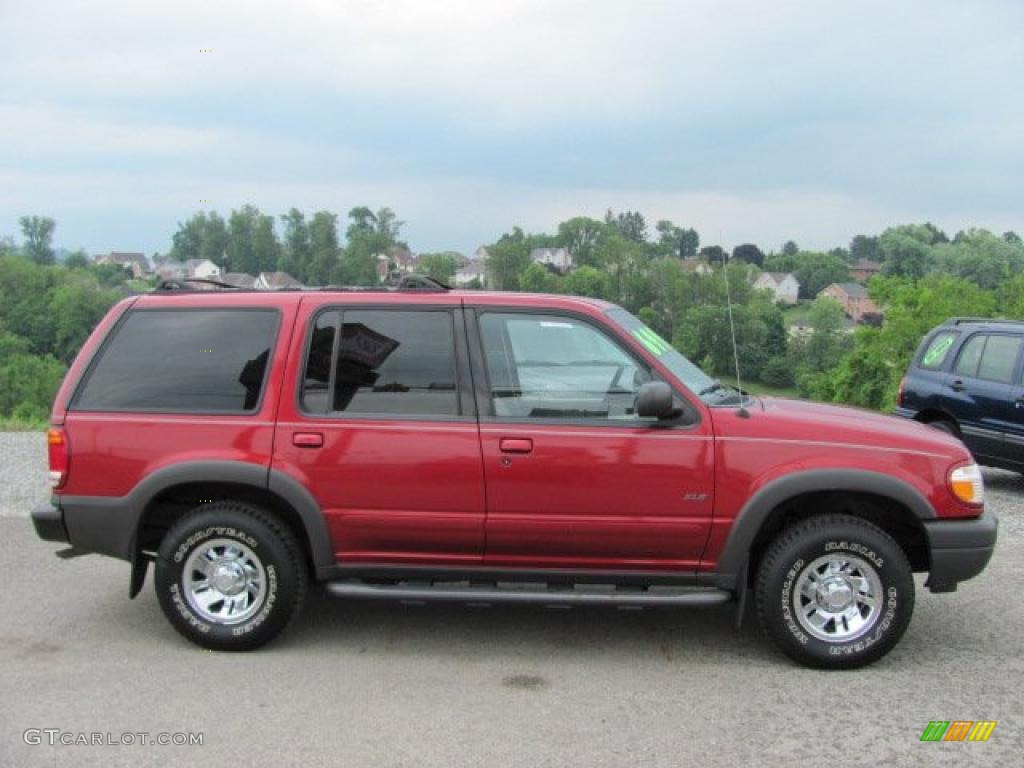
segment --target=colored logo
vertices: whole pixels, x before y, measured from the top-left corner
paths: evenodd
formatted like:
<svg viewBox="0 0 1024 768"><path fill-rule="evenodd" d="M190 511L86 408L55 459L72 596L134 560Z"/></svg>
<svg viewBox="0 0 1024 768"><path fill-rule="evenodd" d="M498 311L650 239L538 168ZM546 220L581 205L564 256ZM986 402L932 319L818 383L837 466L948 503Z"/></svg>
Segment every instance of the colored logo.
<svg viewBox="0 0 1024 768"><path fill-rule="evenodd" d="M924 730L920 740L933 742L940 741L987 741L996 726L997 721L930 721Z"/></svg>
<svg viewBox="0 0 1024 768"><path fill-rule="evenodd" d="M671 348L670 344L663 339L656 333L646 327L633 330L633 334L647 350L657 357L659 357Z"/></svg>

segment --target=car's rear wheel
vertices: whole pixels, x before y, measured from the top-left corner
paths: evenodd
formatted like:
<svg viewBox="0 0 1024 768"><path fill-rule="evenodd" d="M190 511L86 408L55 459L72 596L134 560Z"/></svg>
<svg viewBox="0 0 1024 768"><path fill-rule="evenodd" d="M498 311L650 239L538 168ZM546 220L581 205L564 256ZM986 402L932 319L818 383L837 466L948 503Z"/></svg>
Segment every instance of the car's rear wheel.
<svg viewBox="0 0 1024 768"><path fill-rule="evenodd" d="M826 515L807 519L783 531L768 548L757 572L756 598L761 627L784 653L804 665L821 668L846 669L864 666L882 657L898 642L909 624L914 604L914 586L911 568L901 547L886 533L866 520L846 515Z"/></svg>
<svg viewBox="0 0 1024 768"><path fill-rule="evenodd" d="M201 506L178 520L161 541L156 565L155 582L159 602L168 620L185 637L208 649L229 651L253 649L269 641L283 630L298 613L306 590L306 569L302 552L293 534L276 516L257 506L234 501L222 501Z"/></svg>

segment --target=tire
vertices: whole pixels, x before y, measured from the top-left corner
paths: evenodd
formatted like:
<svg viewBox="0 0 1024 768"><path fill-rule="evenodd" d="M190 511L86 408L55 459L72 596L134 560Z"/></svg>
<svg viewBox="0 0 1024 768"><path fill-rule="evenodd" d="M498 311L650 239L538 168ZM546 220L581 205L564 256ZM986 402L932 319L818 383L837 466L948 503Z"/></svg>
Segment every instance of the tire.
<svg viewBox="0 0 1024 768"><path fill-rule="evenodd" d="M845 515L826 515L809 518L783 531L770 545L757 571L756 600L761 628L786 655L805 666L827 669L852 669L875 662L893 648L905 632L912 615L915 597L912 570L902 549L887 533L863 519Z"/></svg>
<svg viewBox="0 0 1024 768"><path fill-rule="evenodd" d="M222 501L201 506L179 519L165 535L159 547L154 580L158 599L165 616L180 634L206 649L224 651L241 651L254 649L268 642L284 630L299 613L307 587L306 563L299 545L291 531L274 515L257 506L235 501Z"/></svg>

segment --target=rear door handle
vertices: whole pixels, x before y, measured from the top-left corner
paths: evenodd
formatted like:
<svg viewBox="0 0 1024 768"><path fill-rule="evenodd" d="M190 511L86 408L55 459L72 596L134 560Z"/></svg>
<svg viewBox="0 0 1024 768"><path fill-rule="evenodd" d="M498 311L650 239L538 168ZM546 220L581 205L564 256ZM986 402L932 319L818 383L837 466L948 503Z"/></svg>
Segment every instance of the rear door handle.
<svg viewBox="0 0 1024 768"><path fill-rule="evenodd" d="M518 453L523 454L532 452L533 447L533 443L531 439L521 438L501 438L499 445L502 452L507 453Z"/></svg>
<svg viewBox="0 0 1024 768"><path fill-rule="evenodd" d="M960 392L966 388L962 381L958 379L953 381L950 385L950 387L953 391Z"/></svg>
<svg viewBox="0 0 1024 768"><path fill-rule="evenodd" d="M317 448L323 446L324 439L322 433L308 432L295 432L292 437L292 442L294 446L308 448Z"/></svg>

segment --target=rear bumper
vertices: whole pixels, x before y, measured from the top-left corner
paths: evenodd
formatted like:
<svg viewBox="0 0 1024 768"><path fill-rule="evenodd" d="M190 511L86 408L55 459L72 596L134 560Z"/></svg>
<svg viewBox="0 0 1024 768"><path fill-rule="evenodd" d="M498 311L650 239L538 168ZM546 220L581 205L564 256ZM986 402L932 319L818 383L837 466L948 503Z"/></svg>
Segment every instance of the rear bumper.
<svg viewBox="0 0 1024 768"><path fill-rule="evenodd" d="M42 540L66 543L70 542L68 536L64 521L64 513L60 507L48 504L35 507L31 513L31 517L37 534Z"/></svg>
<svg viewBox="0 0 1024 768"><path fill-rule="evenodd" d="M968 520L931 520L924 523L931 555L931 568L926 586L933 592L946 592L955 590L958 583L974 577L983 571L991 558L997 538L998 521L995 514L986 510L980 517Z"/></svg>

